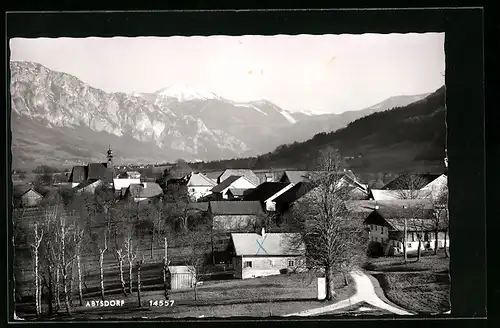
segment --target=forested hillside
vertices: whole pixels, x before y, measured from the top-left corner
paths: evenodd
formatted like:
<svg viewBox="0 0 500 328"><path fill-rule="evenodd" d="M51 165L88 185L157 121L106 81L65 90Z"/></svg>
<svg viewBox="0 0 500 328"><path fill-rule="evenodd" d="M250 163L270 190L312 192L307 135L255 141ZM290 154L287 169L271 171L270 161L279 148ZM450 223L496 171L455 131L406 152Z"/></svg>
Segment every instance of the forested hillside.
<svg viewBox="0 0 500 328"><path fill-rule="evenodd" d="M254 158L249 158L197 164L197 168L214 169L232 167L246 167L254 169L288 167L306 168L312 165L319 150L329 146L337 148L346 159L348 166L359 172L398 172L406 170L439 172L444 170L443 159L445 155L446 134L445 87L439 89L422 100L403 107L399 107L389 110L375 113L354 121L344 128L331 133L319 133L309 140L304 142L297 142L277 147L274 151Z"/></svg>

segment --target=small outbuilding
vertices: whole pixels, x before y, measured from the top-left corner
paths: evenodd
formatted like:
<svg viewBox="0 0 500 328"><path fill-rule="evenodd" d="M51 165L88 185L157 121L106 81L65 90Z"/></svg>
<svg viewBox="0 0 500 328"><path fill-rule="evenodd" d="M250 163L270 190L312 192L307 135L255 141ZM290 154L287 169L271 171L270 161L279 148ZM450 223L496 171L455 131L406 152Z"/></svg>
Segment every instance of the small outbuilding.
<svg viewBox="0 0 500 328"><path fill-rule="evenodd" d="M185 289L189 288L193 288L196 282L195 268L191 266L169 266L170 288L172 290Z"/></svg>

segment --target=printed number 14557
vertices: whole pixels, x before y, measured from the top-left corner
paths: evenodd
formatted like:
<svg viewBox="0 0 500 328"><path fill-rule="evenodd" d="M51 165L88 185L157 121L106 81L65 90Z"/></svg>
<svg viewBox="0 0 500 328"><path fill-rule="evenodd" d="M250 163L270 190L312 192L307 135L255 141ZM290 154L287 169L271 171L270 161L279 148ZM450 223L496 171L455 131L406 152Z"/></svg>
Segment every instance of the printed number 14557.
<svg viewBox="0 0 500 328"><path fill-rule="evenodd" d="M168 307L169 306L173 306L175 301L173 300L150 300L149 302L149 306L157 306L161 307L164 306Z"/></svg>

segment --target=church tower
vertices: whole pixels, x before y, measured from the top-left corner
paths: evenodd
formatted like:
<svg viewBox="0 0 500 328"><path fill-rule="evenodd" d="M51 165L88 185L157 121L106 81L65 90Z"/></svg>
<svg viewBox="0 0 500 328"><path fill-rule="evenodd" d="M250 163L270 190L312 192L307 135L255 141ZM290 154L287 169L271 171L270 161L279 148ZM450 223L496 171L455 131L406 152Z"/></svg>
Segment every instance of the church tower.
<svg viewBox="0 0 500 328"><path fill-rule="evenodd" d="M112 169L113 167L113 158L112 151L110 145L109 146L107 153L107 167L108 169Z"/></svg>

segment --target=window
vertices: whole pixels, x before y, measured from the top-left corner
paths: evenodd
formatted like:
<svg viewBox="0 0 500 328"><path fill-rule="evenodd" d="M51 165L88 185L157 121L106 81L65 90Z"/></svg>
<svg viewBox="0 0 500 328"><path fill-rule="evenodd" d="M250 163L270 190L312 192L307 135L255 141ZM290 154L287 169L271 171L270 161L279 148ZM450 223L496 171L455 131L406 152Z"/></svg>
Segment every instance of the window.
<svg viewBox="0 0 500 328"><path fill-rule="evenodd" d="M244 264L244 268L252 268L252 261L245 261Z"/></svg>
<svg viewBox="0 0 500 328"><path fill-rule="evenodd" d="M377 231L377 226L375 226L375 231Z"/></svg>
<svg viewBox="0 0 500 328"><path fill-rule="evenodd" d="M296 261L290 260L288 262L288 266L291 267L292 267L296 264L294 262Z"/></svg>
<svg viewBox="0 0 500 328"><path fill-rule="evenodd" d="M411 248L412 246L412 244L411 243L407 243L407 248Z"/></svg>

